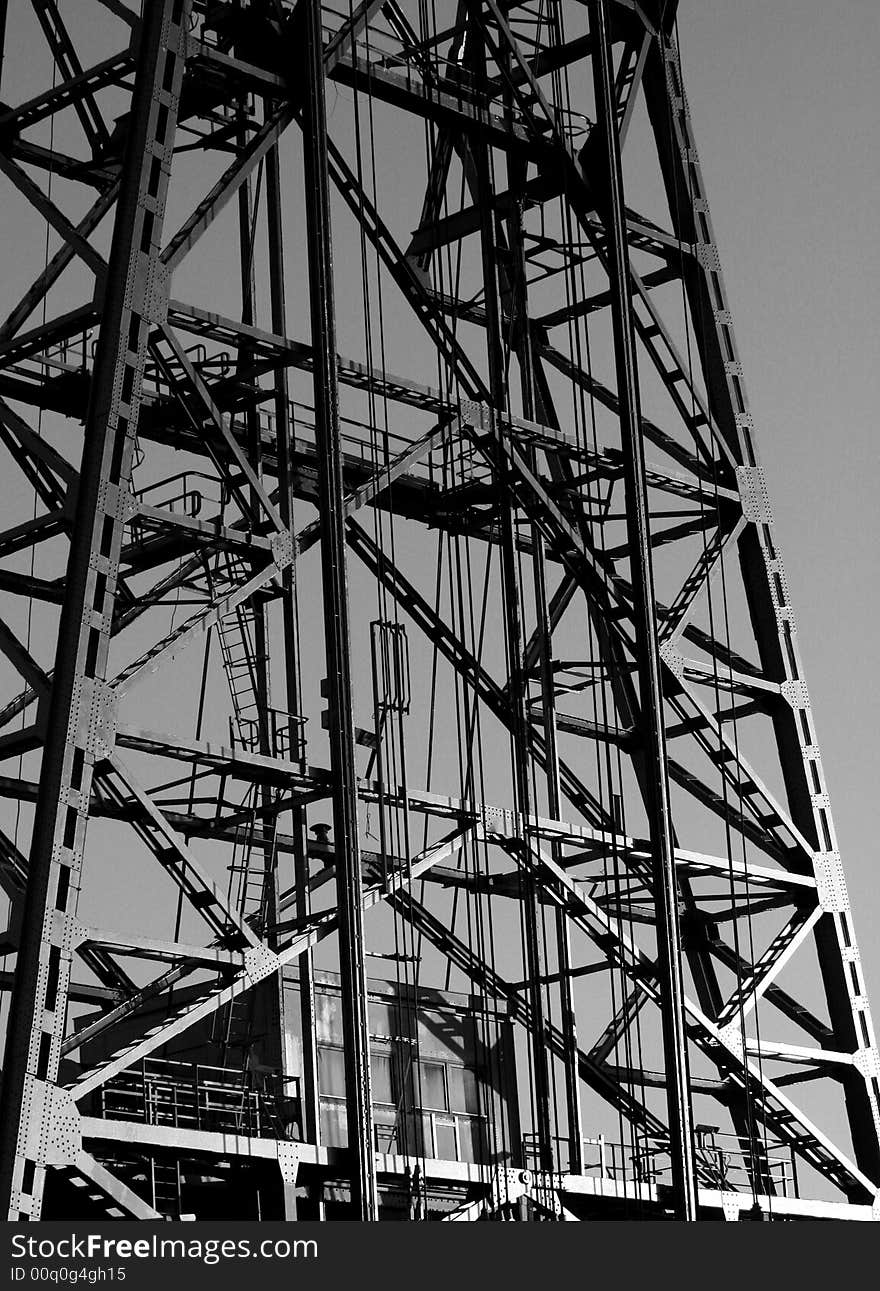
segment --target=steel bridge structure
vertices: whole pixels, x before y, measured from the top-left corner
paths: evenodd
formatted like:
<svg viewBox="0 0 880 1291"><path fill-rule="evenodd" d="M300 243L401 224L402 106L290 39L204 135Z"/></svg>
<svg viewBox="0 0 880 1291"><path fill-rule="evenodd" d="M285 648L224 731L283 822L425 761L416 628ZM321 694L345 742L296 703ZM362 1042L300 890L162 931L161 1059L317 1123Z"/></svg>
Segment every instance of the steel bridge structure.
<svg viewBox="0 0 880 1291"><path fill-rule="evenodd" d="M413 1219L880 1218L880 1063L783 565L758 452L682 76L675 0L224 0L23 1L1 7L6 39L0 109L0 168L7 207L0 321L0 598L0 881L6 900L0 1190L9 1219L187 1215L180 1175L222 1175L248 1215L323 1216L331 1192L351 1219L380 1219L403 1188ZM415 1123L380 1143L374 1122L377 1041L366 982L380 963L397 978L401 1011L429 987L465 992L477 1031L502 1010L515 1032L518 1140L487 1110L484 1149L444 1158ZM233 1076L260 1096L261 1115L165 1120L134 1100L132 1114L107 1117L108 1097L181 1055L194 1034L211 1037L224 1108ZM322 1119L321 1039L315 982L327 970L339 980L345 1133L331 1142ZM408 1077L420 1072L417 1027L409 1036Z"/></svg>

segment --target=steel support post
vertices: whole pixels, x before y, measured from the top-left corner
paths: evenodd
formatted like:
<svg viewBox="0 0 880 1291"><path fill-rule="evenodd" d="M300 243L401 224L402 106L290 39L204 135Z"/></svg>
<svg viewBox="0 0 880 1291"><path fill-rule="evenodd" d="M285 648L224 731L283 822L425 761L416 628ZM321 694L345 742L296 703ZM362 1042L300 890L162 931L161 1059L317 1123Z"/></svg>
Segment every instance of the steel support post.
<svg viewBox="0 0 880 1291"><path fill-rule="evenodd" d="M144 6L136 79L87 417L74 523L48 713L15 983L11 1004L0 1105L0 1197L9 1219L39 1219L48 1148L60 1093L55 1086L66 1024L73 940L94 766L112 745L113 696L104 680L149 327L163 318L166 306L157 273L164 211L184 66L189 3L185 0L158 0Z"/></svg>
<svg viewBox="0 0 880 1291"><path fill-rule="evenodd" d="M352 1214L367 1221L378 1218L372 1117L356 767L350 667L344 500L339 413L337 357L324 73L320 0L306 0L306 108L304 124L305 182L318 479L331 772L334 780L334 840L337 859L337 896L339 916L339 944L349 1152L351 1160Z"/></svg>
<svg viewBox="0 0 880 1291"><path fill-rule="evenodd" d="M262 1062L278 1073L274 1093L278 1114L285 1113L290 1050L287 1033L286 1006L283 970L256 987L241 1007L251 1010L248 1020L253 1040L263 1048ZM277 850L278 816L271 808L278 791L265 784L258 789L264 835L259 847L263 868L263 888L260 914L267 944L276 951L278 940L273 930L280 917L281 886ZM253 599L254 649L253 676L258 704L258 731L259 753L270 757L276 754L271 714L271 684L266 600L258 593ZM256 320L256 287L254 269L254 245L259 192L253 194L250 176L238 192L240 274L242 298L242 323L254 327ZM245 413L247 454L258 479L263 484L262 440L258 409L250 405ZM296 1188L283 1183L281 1193L284 1219L296 1219ZM246 370L253 361L253 347L242 345L239 350L238 368ZM242 121L238 142L243 150L247 145L245 103L238 104ZM261 501L253 488L249 497L255 514ZM289 567L281 577L286 590L290 579ZM276 293L275 275L270 271L270 292ZM270 302L274 315L276 303L274 294ZM244 876L244 893L246 898L248 875ZM279 285L283 300L283 271ZM277 158L277 147L271 149L269 154ZM253 858L246 852L248 869ZM243 916L251 913L242 907Z"/></svg>
<svg viewBox="0 0 880 1291"><path fill-rule="evenodd" d="M545 542L539 527L533 524L531 533L533 582L536 622L535 633L539 648L542 720L546 757L545 773L548 811L553 818L560 818L562 811L556 709L552 660L552 628L548 611ZM515 344L521 376L522 413L527 420L536 420L537 408L534 356L529 315L524 223L526 166L512 158L509 164L511 188L516 194L508 221L512 267L512 309L517 332ZM583 1169L583 1136L580 1103L576 1021L571 980L571 950L567 912L557 908L555 919L556 944L564 1054L568 1156L567 1169L575 1175ZM528 686L528 672L524 651L521 652L524 687ZM556 860L560 860L560 848L553 842L551 852ZM535 453L530 450L528 460L531 469L535 470Z"/></svg>
<svg viewBox="0 0 880 1291"><path fill-rule="evenodd" d="M518 565L514 514L516 503L504 454L499 450L495 455L501 502L501 561L505 622L505 640L512 721L510 726L515 808L523 822L532 812L531 769L531 725L526 710L526 685L523 664L522 600ZM533 1027L531 1039L534 1080L533 1098L540 1168L548 1171L554 1169L549 1067L544 1038L544 1005L541 982L546 974L539 927L540 915L534 866L529 858L522 868L523 898L524 966L528 980ZM495 439L503 434L499 419L509 408L498 276L498 251L489 150L484 138L475 137L472 143L477 202L482 212L480 229L484 288L492 428ZM485 52L478 30L474 33L473 52L481 76L485 77ZM475 6L476 22L481 22L481 0Z"/></svg>
<svg viewBox="0 0 880 1291"><path fill-rule="evenodd" d="M317 1145L320 1141L318 1105L313 956L310 947L300 956L298 963L302 1041L301 1094L304 1139ZM275 146L266 157L267 236L270 265L269 274L272 329L278 335L287 335L284 264L282 192L278 150ZM276 372L274 406L279 495L278 506L284 525L293 530L293 496L291 472L292 436L287 369L281 366ZM303 709L298 655L299 649L296 612L296 563L295 559L282 573L282 613L285 647L284 654L287 706L292 714L299 715ZM291 828L294 852L294 880L297 918L305 920L310 911L306 821L305 809L293 807ZM291 759L297 761L303 760L301 727L291 722L289 729Z"/></svg>
<svg viewBox="0 0 880 1291"><path fill-rule="evenodd" d="M675 1211L681 1220L696 1220L696 1177L684 1002L684 988L675 861L649 523L650 516L646 480L634 331L630 292L631 277L625 219L622 170L614 94L614 80L607 0L591 0L592 60L595 101L605 187L597 196L606 228L616 372L617 377L635 629L638 651L640 703L639 726L645 754L648 822L652 847L653 882L661 985L661 1009Z"/></svg>

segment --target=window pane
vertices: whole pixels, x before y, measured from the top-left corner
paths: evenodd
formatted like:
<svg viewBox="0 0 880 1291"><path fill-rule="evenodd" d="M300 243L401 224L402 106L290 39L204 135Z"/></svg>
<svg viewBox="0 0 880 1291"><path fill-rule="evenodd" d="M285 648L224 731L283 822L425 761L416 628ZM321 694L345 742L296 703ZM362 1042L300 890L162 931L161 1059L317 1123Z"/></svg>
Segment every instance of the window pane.
<svg viewBox="0 0 880 1291"><path fill-rule="evenodd" d="M466 1068L450 1066L447 1071L450 1110L475 1114L480 1112L478 1087L475 1072L470 1068Z"/></svg>
<svg viewBox="0 0 880 1291"><path fill-rule="evenodd" d="M342 1147L347 1146L347 1116L345 1104L326 1102L322 1101L320 1105L320 1118L322 1143L329 1147Z"/></svg>
<svg viewBox="0 0 880 1291"><path fill-rule="evenodd" d="M376 1151L384 1153L394 1153L396 1150L396 1130L393 1125L385 1126L387 1125L375 1125L375 1143Z"/></svg>
<svg viewBox="0 0 880 1291"><path fill-rule="evenodd" d="M448 1106L445 1075L445 1068L444 1064L424 1062L420 1064L421 1070L421 1098L423 1107L443 1110L447 1110Z"/></svg>
<svg viewBox="0 0 880 1291"><path fill-rule="evenodd" d="M460 1150L460 1160L470 1163L486 1162L488 1155L488 1146L486 1140L485 1123L481 1118L475 1119L459 1118L458 1123Z"/></svg>
<svg viewBox="0 0 880 1291"><path fill-rule="evenodd" d="M458 1151L456 1129L454 1122L435 1117L434 1122L436 1160L458 1160Z"/></svg>
<svg viewBox="0 0 880 1291"><path fill-rule="evenodd" d="M373 1103L393 1103L394 1099L392 1087L392 1065L390 1055L371 1053L372 1092Z"/></svg>
<svg viewBox="0 0 880 1291"><path fill-rule="evenodd" d="M395 1152L400 1150L397 1141L396 1117L393 1112L386 1112L380 1109L376 1115L374 1123L376 1145L376 1149L381 1152Z"/></svg>
<svg viewBox="0 0 880 1291"><path fill-rule="evenodd" d="M384 1001L379 1001L371 999L368 1003L368 1019L369 1031L372 1036L389 1037L398 1033L399 1029L395 1020L395 1009L393 1005Z"/></svg>
<svg viewBox="0 0 880 1291"><path fill-rule="evenodd" d="M399 1114L397 1118L397 1145L395 1150L403 1154L417 1155L430 1154L431 1130L427 1118L417 1116L411 1114Z"/></svg>
<svg viewBox="0 0 880 1291"><path fill-rule="evenodd" d="M343 1051L335 1048L319 1047L318 1052L318 1063L319 1089L322 1094L344 1097L345 1093L345 1085Z"/></svg>

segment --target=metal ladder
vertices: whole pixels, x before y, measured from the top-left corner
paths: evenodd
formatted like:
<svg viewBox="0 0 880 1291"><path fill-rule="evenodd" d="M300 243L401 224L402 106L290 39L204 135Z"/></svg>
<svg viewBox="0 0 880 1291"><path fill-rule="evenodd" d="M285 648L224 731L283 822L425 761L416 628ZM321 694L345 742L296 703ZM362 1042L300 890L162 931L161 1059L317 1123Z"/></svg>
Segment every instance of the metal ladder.
<svg viewBox="0 0 880 1291"><path fill-rule="evenodd" d="M242 919L254 921L260 925L265 922L266 908L266 877L275 860L276 830L271 826L265 827L257 823L257 786L251 786L248 791L250 813L245 838L235 842L232 861L228 868L230 875L230 896L234 907Z"/></svg>
<svg viewBox="0 0 880 1291"><path fill-rule="evenodd" d="M153 1156L150 1161L150 1178L153 1208L161 1214L177 1219L181 1212L181 1187L180 1164L178 1159L170 1160Z"/></svg>
<svg viewBox="0 0 880 1291"><path fill-rule="evenodd" d="M232 702L234 719L238 740L242 747L251 752L259 751L259 704L257 694L257 669L266 659L266 655L259 655L256 648L256 626L257 614L252 602L248 600L238 605L229 613L218 620L217 631L223 663ZM244 561L233 553L223 552L212 575L216 595L224 595L247 580L249 570Z"/></svg>

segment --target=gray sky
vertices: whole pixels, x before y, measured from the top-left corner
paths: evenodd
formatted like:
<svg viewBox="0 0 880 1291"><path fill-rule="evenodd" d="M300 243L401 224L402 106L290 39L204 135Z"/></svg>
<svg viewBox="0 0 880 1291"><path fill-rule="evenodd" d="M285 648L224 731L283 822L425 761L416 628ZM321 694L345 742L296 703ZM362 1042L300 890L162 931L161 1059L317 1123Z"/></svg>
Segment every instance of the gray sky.
<svg viewBox="0 0 880 1291"><path fill-rule="evenodd" d="M880 647L876 570L880 522L875 497L880 477L876 422L880 396L876 303L880 274L875 225L880 196L877 142L880 125L880 9L872 0L847 0L831 5L814 0L681 0L679 22L685 81L705 180L798 624L799 636L862 953L875 1005L880 997L880 888L872 814L877 800L877 730L880 723L880 696L871 676Z"/></svg>

